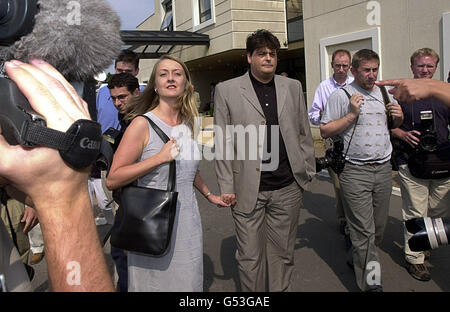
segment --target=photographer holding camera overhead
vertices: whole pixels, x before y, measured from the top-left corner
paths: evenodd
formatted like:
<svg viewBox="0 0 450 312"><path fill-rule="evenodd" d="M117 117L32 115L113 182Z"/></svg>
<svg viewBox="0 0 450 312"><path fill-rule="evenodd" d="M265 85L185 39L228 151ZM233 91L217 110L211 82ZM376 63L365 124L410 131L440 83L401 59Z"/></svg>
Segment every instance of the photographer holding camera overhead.
<svg viewBox="0 0 450 312"><path fill-rule="evenodd" d="M416 101L410 104L400 102L404 115L404 122L399 128L392 130L393 136L399 139L396 162L399 167L399 174L402 197L402 212L404 222L413 218L430 217L450 217L450 198L449 194L450 184L450 142L449 138L450 108L434 97L426 99ZM423 48L414 52L410 59L412 72L415 79L431 79L436 71L440 56L433 50L428 48ZM405 253L406 267L411 276L422 281L427 281L431 280L431 275L424 262L427 255L422 252L415 252L411 251L407 242L413 236L404 227Z"/></svg>
<svg viewBox="0 0 450 312"><path fill-rule="evenodd" d="M351 252L351 259L347 263L353 268L358 286L362 291L382 291L381 276L374 281L370 278L374 263L380 263L376 246L381 243L387 219L392 187L392 170L390 162L392 148L390 139L388 126L397 127L402 123L403 115L400 106L391 99L384 96L381 89L375 86L380 62L379 57L374 51L365 49L359 51L353 56L351 72L355 78L354 82L341 89L336 91L330 96L324 111L321 121L320 129L322 137L327 138L339 135L343 138L346 161L343 170L339 175L342 194L345 200L344 208L352 245Z"/></svg>

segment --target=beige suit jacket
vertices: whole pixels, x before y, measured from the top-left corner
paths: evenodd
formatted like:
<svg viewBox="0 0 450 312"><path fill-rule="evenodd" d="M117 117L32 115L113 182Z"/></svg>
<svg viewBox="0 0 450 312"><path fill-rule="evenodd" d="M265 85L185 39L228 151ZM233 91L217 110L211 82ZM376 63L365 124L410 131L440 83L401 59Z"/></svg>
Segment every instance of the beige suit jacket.
<svg viewBox="0 0 450 312"><path fill-rule="evenodd" d="M255 142L249 141L251 125L264 127L266 119L250 79L248 72L242 76L220 83L216 86L215 95L214 122L217 128L222 129L223 135L216 131L214 140L216 154L215 167L221 194L236 194L237 200L235 211L250 213L255 207L259 190L262 162L260 153L256 153L256 158L252 156L252 152L255 147ZM286 148L289 161L295 180L304 190L315 174L315 168L314 147L302 87L299 81L282 76L276 75L275 80L279 126ZM245 158L240 150L242 145L236 136L234 142L230 139L234 136L226 135L226 125L240 125L249 130L245 137ZM264 141L259 140L257 144L260 148Z"/></svg>

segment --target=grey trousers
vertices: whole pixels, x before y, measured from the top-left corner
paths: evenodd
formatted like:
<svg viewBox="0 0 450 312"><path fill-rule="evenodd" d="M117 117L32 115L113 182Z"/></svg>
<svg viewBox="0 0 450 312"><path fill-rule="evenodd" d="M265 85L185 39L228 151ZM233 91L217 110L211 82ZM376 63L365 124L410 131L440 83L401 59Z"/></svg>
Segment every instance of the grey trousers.
<svg viewBox="0 0 450 312"><path fill-rule="evenodd" d="M350 236L352 244L352 257L357 285L363 292L376 285L381 285L381 267L378 256L377 247L382 241L389 211L390 200L392 189L392 169L389 161L383 164L359 166L347 162L344 169L339 178L342 192L347 204L344 207Z"/></svg>
<svg viewBox="0 0 450 312"><path fill-rule="evenodd" d="M343 200L341 194L341 189L338 175L330 168L328 168L328 172L331 178L334 187L336 203L336 212L338 220L338 221L345 220L345 213L343 205Z"/></svg>
<svg viewBox="0 0 450 312"><path fill-rule="evenodd" d="M236 230L237 246L236 258L238 262L240 279L242 291L261 292L266 291L266 279L268 274L269 292L292 291L292 277L294 269L294 253L299 213L302 203L303 190L295 181L288 186L278 190L259 192L255 209L249 214L233 211L233 216Z"/></svg>

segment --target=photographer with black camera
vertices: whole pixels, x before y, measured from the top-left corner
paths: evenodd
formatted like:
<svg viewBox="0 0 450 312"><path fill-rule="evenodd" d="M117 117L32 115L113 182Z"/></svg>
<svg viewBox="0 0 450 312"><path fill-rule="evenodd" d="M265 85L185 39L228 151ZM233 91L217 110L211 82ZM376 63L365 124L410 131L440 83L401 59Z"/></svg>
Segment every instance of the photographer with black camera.
<svg viewBox="0 0 450 312"><path fill-rule="evenodd" d="M390 160L392 148L389 137L388 123L395 127L402 123L403 116L400 106L391 99L386 104L381 89L374 85L377 78L380 61L378 56L374 51L365 49L358 51L353 57L351 71L356 80L342 89L336 91L330 96L322 118L320 127L321 135L325 138L339 136L344 140L345 165L339 177L344 203L345 214L352 244L352 256L348 263L353 267L357 284L362 291L382 291L381 276L375 281L368 280L368 276L371 271L371 264L380 263L376 246L381 243L388 215L392 185L392 174Z"/></svg>
<svg viewBox="0 0 450 312"><path fill-rule="evenodd" d="M450 197L448 196L450 187L450 145L449 136L450 108L446 107L442 102L432 96L431 98L416 101L410 104L400 102L405 118L403 124L398 128L392 130L392 134L397 139L395 160L399 168L399 174L402 197L402 208L403 220L406 221L414 218L429 217L433 218L450 216ZM410 59L412 72L415 79L432 79L439 62L439 56L433 49L423 48L414 52ZM410 249L408 241L413 235L404 226L405 252L406 267L411 276L422 281L428 281L432 278L425 264L425 252L415 252Z"/></svg>
<svg viewBox="0 0 450 312"><path fill-rule="evenodd" d="M348 75L351 62L351 55L349 51L344 49L338 49L333 52L332 57L331 66L333 70L333 76L320 83L316 90L312 104L308 115L311 123L315 125L320 125L320 120L322 116L324 108L330 95L335 91L353 82L354 78ZM316 171L319 172L323 169L327 168L334 187L336 204L336 212L339 224L340 233L344 235L348 235L348 229L346 232L346 223L340 185L336 171L328 160L339 163L339 159L336 158L336 155L342 157L342 150L338 150L343 147L342 141L333 141L333 148L327 151L328 154L324 158L316 159ZM324 140L325 146L327 146L327 140Z"/></svg>

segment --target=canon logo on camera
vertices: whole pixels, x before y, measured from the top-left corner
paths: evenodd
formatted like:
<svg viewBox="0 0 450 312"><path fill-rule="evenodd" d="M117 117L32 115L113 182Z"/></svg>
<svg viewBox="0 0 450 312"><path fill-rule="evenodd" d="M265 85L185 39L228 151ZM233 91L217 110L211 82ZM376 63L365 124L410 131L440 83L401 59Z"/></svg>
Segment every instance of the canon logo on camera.
<svg viewBox="0 0 450 312"><path fill-rule="evenodd" d="M100 141L94 141L89 139L89 138L86 137L80 140L80 147L84 149L87 149L96 150L100 149Z"/></svg>

